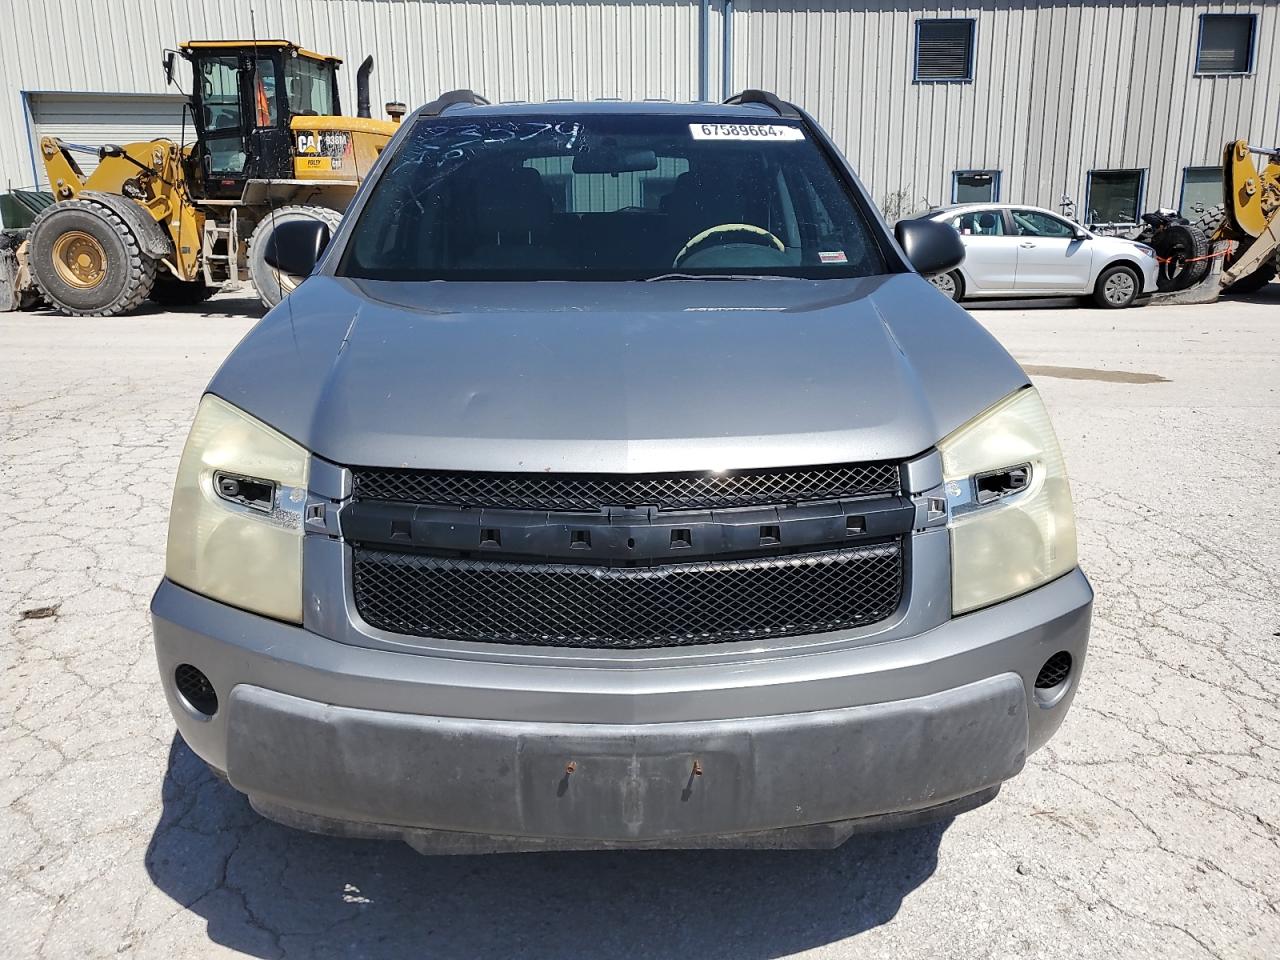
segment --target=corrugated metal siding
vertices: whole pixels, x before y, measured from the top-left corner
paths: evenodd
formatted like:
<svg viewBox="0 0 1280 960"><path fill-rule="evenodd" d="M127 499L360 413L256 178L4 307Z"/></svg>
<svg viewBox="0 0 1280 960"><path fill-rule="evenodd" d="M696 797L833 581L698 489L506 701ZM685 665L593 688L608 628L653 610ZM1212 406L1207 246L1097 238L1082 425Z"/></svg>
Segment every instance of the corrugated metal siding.
<svg viewBox="0 0 1280 960"><path fill-rule="evenodd" d="M913 3L908 0L735 0L733 87L763 86L812 109L844 148L878 199L902 190L911 205L950 200L952 170L1001 169L1003 198L1054 206L1067 193L1083 211L1088 169L1137 167L1149 170L1145 206L1177 205L1183 167L1217 164L1223 142L1241 135L1260 143L1280 141L1280 70L1273 61L1280 46L1280 0L1216 3L1144 0L983 0L979 3ZM366 53L374 54L373 103L395 98L414 106L447 89L468 85L496 100L595 97L692 99L697 93L698 1L694 0L487 0L256 0L252 9L248 0L148 2L137 0L6 0L6 29L0 32L0 183L31 184L32 170L21 90L164 93L159 51L191 38L283 37L344 57L343 107L353 113L355 68ZM974 79L971 83L913 83L914 20L921 16L977 18ZM1200 12L1257 13L1256 72L1250 77L1193 77ZM720 0L713 3L710 76L720 77Z"/></svg>
<svg viewBox="0 0 1280 960"><path fill-rule="evenodd" d="M1002 199L1057 208L1063 195L1071 196L1083 216L1088 170L1139 168L1147 171L1144 207L1177 206L1184 167L1218 164L1223 143L1241 136L1270 145L1280 141L1280 77L1273 53L1280 48L1280 2L1129 2L988 0L980 4L914 3L892 0L834 4L829 0L735 0L733 85L762 87L810 108L845 150L878 202L901 192L908 208L951 201L951 173L969 168L1002 170ZM913 83L915 20L921 17L973 17L977 22L974 80L968 83ZM1196 77L1193 72L1201 12L1258 14L1256 69L1250 77Z"/></svg>
<svg viewBox="0 0 1280 960"><path fill-rule="evenodd" d="M508 2L504 0L255 0L149 2L134 0L5 0L6 17L15 28L0 30L0 184L30 185L33 177L22 91L166 92L160 65L161 50L189 39L283 38L345 59L341 94L344 113L355 113L355 69L367 53L376 57L371 89L375 115L386 100L401 99L412 108L450 89L469 86L494 101L601 97L694 100L698 90L698 0L584 0ZM719 76L719 13L713 16L711 76ZM184 90L190 76L179 59Z"/></svg>

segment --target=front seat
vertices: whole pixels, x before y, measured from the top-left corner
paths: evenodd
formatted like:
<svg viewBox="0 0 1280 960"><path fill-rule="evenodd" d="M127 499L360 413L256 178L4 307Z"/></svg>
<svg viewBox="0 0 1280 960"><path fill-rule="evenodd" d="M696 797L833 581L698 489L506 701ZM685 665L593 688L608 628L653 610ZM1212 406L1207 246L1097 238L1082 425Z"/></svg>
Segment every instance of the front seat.
<svg viewBox="0 0 1280 960"><path fill-rule="evenodd" d="M477 185L475 208L475 235L478 241L470 256L465 258L462 265L465 269L500 269L555 268L566 266L564 259L551 244L551 228L554 210L553 203L539 173L531 168L520 167L495 173Z"/></svg>
<svg viewBox="0 0 1280 960"><path fill-rule="evenodd" d="M980 214L978 218L978 234L986 236L992 236L997 235L997 220L996 215L988 212Z"/></svg>

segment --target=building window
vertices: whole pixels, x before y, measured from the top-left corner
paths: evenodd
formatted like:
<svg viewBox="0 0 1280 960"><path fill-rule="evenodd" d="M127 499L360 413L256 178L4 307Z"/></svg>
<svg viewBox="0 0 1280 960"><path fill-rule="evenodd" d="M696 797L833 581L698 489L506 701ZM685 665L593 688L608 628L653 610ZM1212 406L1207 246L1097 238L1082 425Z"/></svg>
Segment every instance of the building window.
<svg viewBox="0 0 1280 960"><path fill-rule="evenodd" d="M963 203L995 202L999 200L1000 184L1000 172L993 170L961 170L953 173L952 203Z"/></svg>
<svg viewBox="0 0 1280 960"><path fill-rule="evenodd" d="M1091 224L1136 223L1142 202L1142 190L1145 170L1097 170L1089 172L1088 179L1086 208L1087 212L1086 222Z"/></svg>
<svg viewBox="0 0 1280 960"><path fill-rule="evenodd" d="M1181 200L1179 209L1182 216L1192 220L1198 219L1201 214L1209 209L1224 203L1223 186L1223 172L1221 166L1205 166L1184 168Z"/></svg>
<svg viewBox="0 0 1280 960"><path fill-rule="evenodd" d="M1247 74L1252 72L1256 17L1252 15L1237 15L1205 14L1201 17L1201 26L1195 73L1207 75Z"/></svg>
<svg viewBox="0 0 1280 960"><path fill-rule="evenodd" d="M915 79L918 82L972 81L975 28L974 19L917 19L916 24Z"/></svg>

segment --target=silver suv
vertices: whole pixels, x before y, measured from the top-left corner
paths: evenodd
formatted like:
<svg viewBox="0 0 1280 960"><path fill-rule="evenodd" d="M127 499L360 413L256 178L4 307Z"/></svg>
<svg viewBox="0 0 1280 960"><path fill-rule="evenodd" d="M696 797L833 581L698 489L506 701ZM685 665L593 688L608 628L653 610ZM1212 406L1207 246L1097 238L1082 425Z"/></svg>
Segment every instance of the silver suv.
<svg viewBox="0 0 1280 960"><path fill-rule="evenodd" d="M1072 503L1060 449L1039 395L1000 344L921 276L954 270L964 252L952 227L920 219L888 231L855 175L811 117L770 95L750 90L726 104L562 103L491 106L463 91L418 109L387 148L333 237L320 222L282 224L266 257L281 271L310 277L232 352L201 400L175 483L165 576L151 604L158 664L169 703L185 742L268 817L313 831L402 838L423 851L722 846L835 846L853 832L943 818L986 802L1061 725L1082 672L1093 594L1077 563Z"/></svg>

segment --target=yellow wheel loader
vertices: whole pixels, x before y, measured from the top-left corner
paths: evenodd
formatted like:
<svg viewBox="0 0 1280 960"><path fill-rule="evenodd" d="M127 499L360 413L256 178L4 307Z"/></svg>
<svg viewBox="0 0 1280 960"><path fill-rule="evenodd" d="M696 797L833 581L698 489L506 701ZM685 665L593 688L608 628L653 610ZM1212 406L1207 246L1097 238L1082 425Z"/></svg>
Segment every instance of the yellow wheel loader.
<svg viewBox="0 0 1280 960"><path fill-rule="evenodd" d="M1255 148L1243 139L1226 144L1223 153L1223 203L1207 210L1194 225L1182 219L1147 215L1157 220L1177 220L1165 229L1158 229L1150 242L1162 257L1162 262L1191 281L1183 290L1175 287L1169 292L1156 295L1160 303L1211 303L1223 293L1251 293L1260 290L1280 272L1280 148ZM1254 156L1264 158L1264 164L1255 163Z"/></svg>
<svg viewBox="0 0 1280 960"><path fill-rule="evenodd" d="M1224 204L1219 222L1215 224L1217 211L1209 211L1204 227L1212 227L1210 241L1230 241L1233 245L1225 260L1222 287L1235 292L1252 292L1258 290L1276 276L1280 250L1280 148L1256 148L1239 139L1224 148ZM1256 155L1266 159L1260 170L1252 158Z"/></svg>
<svg viewBox="0 0 1280 960"><path fill-rule="evenodd" d="M193 80L183 119L193 127L190 144L159 140L101 147L98 166L86 177L74 158L77 147L52 137L41 138L39 150L54 199L24 231L6 231L0 238L0 310L22 308L39 297L64 314L107 317L127 312L148 298L164 304L191 304L203 300L228 281L252 280L264 304L272 307L302 279L278 274L263 258L267 236L282 221L317 218L334 227L359 184L397 128L404 105L387 103L388 121L370 118L368 88L372 59L367 57L357 73L358 116L340 115L337 58L314 53L285 40L264 41L190 41L164 56L165 77L172 84L177 53L190 62Z"/></svg>

